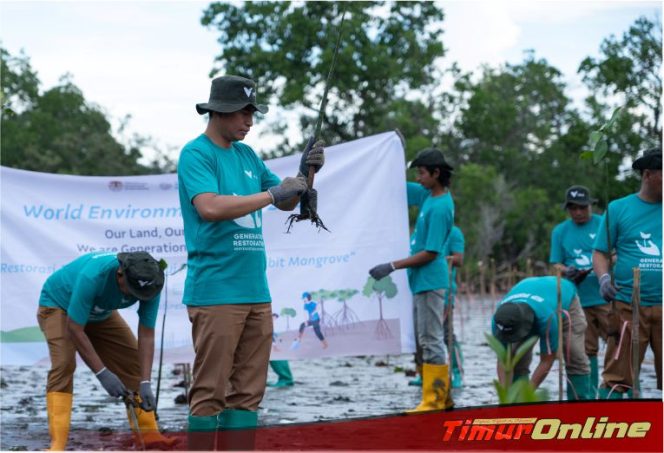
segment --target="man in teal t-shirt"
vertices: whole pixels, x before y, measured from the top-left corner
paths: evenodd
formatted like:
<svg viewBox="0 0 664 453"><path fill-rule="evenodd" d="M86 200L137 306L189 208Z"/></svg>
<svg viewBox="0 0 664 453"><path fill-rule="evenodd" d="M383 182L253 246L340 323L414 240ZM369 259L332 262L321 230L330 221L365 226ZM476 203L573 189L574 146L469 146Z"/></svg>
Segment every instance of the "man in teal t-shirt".
<svg viewBox="0 0 664 453"><path fill-rule="evenodd" d="M516 284L500 302L492 319L492 334L505 345L512 345L513 354L522 343L534 336L539 337L540 347L540 361L533 373L531 380L532 385L537 388L548 374L554 362L559 343L559 329L557 307L558 300L557 281L556 277L547 276L527 278ZM562 326L564 351L567 355L564 359L568 383L567 400L594 399L590 383L588 358L585 352L583 339L586 328L585 316L579 302L574 284L570 280L562 279L561 284ZM517 364L514 370L514 379L527 378L532 355L532 347ZM505 382L504 370L499 362L498 366L500 382Z"/></svg>
<svg viewBox="0 0 664 453"><path fill-rule="evenodd" d="M51 275L43 285L39 301L38 323L47 340L51 362L46 391L51 450L64 450L67 444L73 400L73 380L77 352L93 372L109 395L113 397L129 397L136 391L140 397L140 406L134 409L143 440L148 447L172 446L176 440L166 438L159 433L154 413L156 402L150 385L154 347L154 329L164 277L163 266L146 252L127 253L89 253L74 260ZM139 303L138 343L130 328L116 310L129 307Z"/></svg>
<svg viewBox="0 0 664 453"><path fill-rule="evenodd" d="M564 276L576 285L578 294L588 325L585 335L585 350L590 360L591 372L591 384L596 393L599 379L597 354L599 350L599 338L607 340L609 306L599 293L599 287L598 278L592 270L592 259L593 246L602 217L592 213L592 204L596 201L592 198L588 188L575 184L566 190L564 208L569 214L569 219L555 226L552 232L549 262L560 266Z"/></svg>
<svg viewBox="0 0 664 453"><path fill-rule="evenodd" d="M287 177L283 181L270 171L250 147L242 143L252 126L254 112L267 113L267 107L256 103L256 85L252 80L235 76L221 76L212 81L209 102L195 105L199 114L209 114L208 125L204 133L185 145L181 152L178 164L179 197L183 217L185 241L188 253L188 268L183 298L190 318L195 355L192 386L188 396L190 409L189 426L190 435L190 449L213 449L214 431L230 428L253 427L257 422L257 408L264 394L272 336L272 310L266 275L266 258L262 232L262 208L272 204L283 210L293 210L307 189L306 179L311 165L317 171L324 163L323 145L319 142L303 152L298 177ZM218 447L253 449L252 444L243 445Z"/></svg>
<svg viewBox="0 0 664 453"><path fill-rule="evenodd" d="M445 343L443 321L445 296L449 286L447 265L444 247L453 225L454 213L454 204L449 190L452 168L445 160L442 153L436 149L426 149L419 152L410 168L418 168L417 180L419 184L407 182L407 194L409 206L419 206L419 212L414 230L411 237L411 253L408 258L377 265L368 272L376 281L384 278L397 269L407 269L410 288L414 295L413 302L413 315L417 343L422 351L422 401L414 411L442 409L452 406L450 388L449 369L445 362Z"/></svg>
<svg viewBox="0 0 664 453"><path fill-rule="evenodd" d="M594 246L593 265L596 275L600 276L600 292L605 300L609 301L612 305L605 363L600 390L600 398L620 398L634 386L631 353L631 327L623 329L623 325L631 326L632 316L633 268L640 268L639 344L640 364L649 344L654 352L658 390L662 388L662 209L661 147L648 149L631 167L641 174L641 186L639 192L611 202L608 207L608 235L610 243L607 239L607 215L603 217ZM609 274L610 252L615 251L617 258L615 265L615 282Z"/></svg>

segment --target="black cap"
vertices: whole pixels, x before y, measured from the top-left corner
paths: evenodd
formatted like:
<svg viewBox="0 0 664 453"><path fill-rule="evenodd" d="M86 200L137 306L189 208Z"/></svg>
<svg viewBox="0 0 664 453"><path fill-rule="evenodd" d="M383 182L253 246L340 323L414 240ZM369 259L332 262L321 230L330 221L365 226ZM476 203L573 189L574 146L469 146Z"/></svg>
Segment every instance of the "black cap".
<svg viewBox="0 0 664 453"><path fill-rule="evenodd" d="M256 85L254 81L243 77L229 75L216 78L212 80L209 102L196 104L196 109L199 114L203 114L212 111L224 113L229 113L239 111L249 105L253 106L256 110L264 114L270 109L265 105L257 104L256 99Z"/></svg>
<svg viewBox="0 0 664 453"><path fill-rule="evenodd" d="M566 190L565 201L563 205L563 209L567 208L569 204L573 204L583 206L588 206L596 202L597 200L591 197L590 191L587 187L579 185L573 185Z"/></svg>
<svg viewBox="0 0 664 453"><path fill-rule="evenodd" d="M414 168L422 166L428 167L429 166L441 166L453 171L453 167L446 162L444 158L443 154L440 150L433 148L428 148L420 151L410 165L410 168Z"/></svg>
<svg viewBox="0 0 664 453"><path fill-rule="evenodd" d="M164 283L164 272L159 263L149 253L142 251L137 252L125 253L119 253L117 257L120 263L120 267L123 272L130 293L139 300L149 300L153 298L162 290Z"/></svg>
<svg viewBox="0 0 664 453"><path fill-rule="evenodd" d="M632 167L635 170L662 170L662 151L661 147L655 147L645 150L642 154L642 156L637 159L633 162Z"/></svg>
<svg viewBox="0 0 664 453"><path fill-rule="evenodd" d="M532 309L525 303L520 303L508 302L499 305L494 315L494 321L497 328L497 339L504 343L516 343L526 339L533 327L535 315Z"/></svg>

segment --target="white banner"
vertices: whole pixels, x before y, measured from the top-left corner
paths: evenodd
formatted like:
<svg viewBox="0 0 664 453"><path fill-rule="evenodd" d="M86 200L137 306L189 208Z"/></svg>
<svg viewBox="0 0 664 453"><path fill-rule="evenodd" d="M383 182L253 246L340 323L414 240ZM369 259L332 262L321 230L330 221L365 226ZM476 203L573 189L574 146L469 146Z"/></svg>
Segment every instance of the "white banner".
<svg viewBox="0 0 664 453"><path fill-rule="evenodd" d="M272 357L289 359L346 355L362 355L412 352L414 348L412 328L412 302L405 271L394 272L389 278L393 284L375 286L367 285L369 268L376 264L407 256L409 251L404 152L398 136L390 132L331 147L326 150L326 166L316 178L319 214L331 232L319 231L308 221L293 224L290 234L286 234L288 214L269 206L263 213L263 228L268 258L268 279L273 300L275 340ZM78 256L90 251L103 250L115 252L145 250L169 263L167 274L180 270L186 262L186 256L176 174L127 177L86 177L37 173L2 167L0 171L2 192L1 271L1 364L48 363L48 350L37 324L36 317L40 289L50 274ZM159 346L165 312L164 359L170 362L192 362L193 351L186 308L181 302L185 274L185 269L167 277L156 328L156 342ZM290 156L266 162L269 168L282 177L296 174L300 156ZM320 320L321 341L308 319L302 298L304 291L312 294ZM120 312L133 329L138 321L135 305Z"/></svg>

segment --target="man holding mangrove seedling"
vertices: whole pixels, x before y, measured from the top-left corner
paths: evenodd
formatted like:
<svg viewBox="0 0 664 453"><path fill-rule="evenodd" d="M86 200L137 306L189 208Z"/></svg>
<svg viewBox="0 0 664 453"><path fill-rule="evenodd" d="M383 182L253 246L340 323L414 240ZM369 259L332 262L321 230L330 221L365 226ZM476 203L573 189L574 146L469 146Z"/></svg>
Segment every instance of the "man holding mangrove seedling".
<svg viewBox="0 0 664 453"><path fill-rule="evenodd" d="M599 338L607 340L609 306L599 293L599 284L597 276L592 270L592 260L593 246L601 220L600 216L592 213L592 204L597 201L592 198L588 188L580 185L574 185L566 190L563 208L569 215L569 219L555 226L552 232L549 263L559 265L564 277L576 284L578 296L588 325L585 335L585 351L589 358L591 371L590 378L593 394L597 392L599 378L598 371L598 364Z"/></svg>
<svg viewBox="0 0 664 453"><path fill-rule="evenodd" d="M251 129L255 112L266 113L269 108L256 102L256 85L254 81L238 76L221 76L212 81L209 102L196 104L197 113L209 115L206 131L184 146L178 162L179 193L188 258L188 269L183 298L192 326L192 334L195 356L192 387L189 393L189 448L212 450L215 446L215 432L220 432L218 438L234 442L224 431L257 426L257 408L264 395L273 332L271 299L266 278L266 257L262 231L262 208L273 205L282 210L293 210L307 189L306 179L311 165L316 172L324 163L323 144L318 142L302 155L298 176L281 179L270 171L250 147L241 142ZM251 437L243 439L236 438L242 445L216 445L221 448L253 449Z"/></svg>
<svg viewBox="0 0 664 453"><path fill-rule="evenodd" d="M654 352L658 390L662 388L662 151L660 146L646 151L633 163L632 168L640 173L641 180L640 191L609 203L607 213L603 218L594 244L593 265L595 273L599 276L601 296L612 305L609 326L610 333L599 395L601 399L612 398L619 399L634 388L634 371L631 366L632 332L633 268L640 269L640 301L638 313L639 326L638 331L639 367L643 360L649 344ZM617 255L614 280L609 273L610 252L615 251Z"/></svg>
<svg viewBox="0 0 664 453"><path fill-rule="evenodd" d="M408 269L409 284L413 295L413 316L417 342L422 351L422 401L413 411L422 411L444 409L451 406L449 370L445 355L445 341L443 321L446 293L449 289L448 272L445 250L445 244L450 234L454 219L454 204L449 188L453 168L445 160L441 151L431 148L420 151L409 167L417 169L417 183L407 183L408 206L419 206L419 212L414 230L411 237L411 254L408 258L377 265L368 272L376 281L381 279L398 269Z"/></svg>
<svg viewBox="0 0 664 453"><path fill-rule="evenodd" d="M559 328L557 308L558 302L557 277L548 276L527 278L516 284L500 302L492 319L492 333L502 344L511 346L513 353L527 340L532 337L538 337L540 341L540 361L533 373L531 383L535 389L542 383L548 374L555 360L559 341ZM590 369L584 347L584 334L587 327L585 317L577 296L575 285L567 279L561 279L561 288L563 347L567 380L567 400L594 399L590 383ZM513 380L528 378L534 344L515 366ZM498 363L498 379L504 384L505 376L502 364Z"/></svg>

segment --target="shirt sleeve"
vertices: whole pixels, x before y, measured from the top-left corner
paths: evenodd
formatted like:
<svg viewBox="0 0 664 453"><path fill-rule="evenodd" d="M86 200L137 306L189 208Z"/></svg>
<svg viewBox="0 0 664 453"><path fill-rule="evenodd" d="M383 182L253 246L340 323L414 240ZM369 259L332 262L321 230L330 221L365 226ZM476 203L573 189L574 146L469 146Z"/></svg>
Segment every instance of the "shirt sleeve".
<svg viewBox="0 0 664 453"><path fill-rule="evenodd" d="M100 277L91 277L82 273L76 280L72 289L72 293L67 310L67 315L76 323L82 325L86 325L93 307L98 288L102 287L104 283Z"/></svg>
<svg viewBox="0 0 664 453"><path fill-rule="evenodd" d="M561 233L561 229L557 225L551 233L550 250L549 263L554 264L559 263L564 265L564 252L562 248Z"/></svg>
<svg viewBox="0 0 664 453"><path fill-rule="evenodd" d="M608 253L615 247L615 241L617 234L617 222L616 212L613 208L613 203L610 203L608 208L609 220L609 227L611 240L610 247L607 247L607 236L606 217L606 213L602 216L594 243L593 248L601 252Z"/></svg>
<svg viewBox="0 0 664 453"><path fill-rule="evenodd" d="M426 235L423 241L423 247L426 251L438 253L444 253L445 249L445 242L447 241L450 234L450 225L443 209L435 209L430 212L427 221L427 226Z"/></svg>
<svg viewBox="0 0 664 453"><path fill-rule="evenodd" d="M139 317L139 323L145 327L154 329L158 312L161 294L157 294L154 298L148 301L139 301L138 315Z"/></svg>
<svg viewBox="0 0 664 453"><path fill-rule="evenodd" d="M178 164L178 174L188 199L192 202L194 197L202 193L210 193L219 194L219 186L216 177L216 173L212 162L205 158L201 153L194 149L187 149L181 153Z"/></svg>
<svg viewBox="0 0 664 453"><path fill-rule="evenodd" d="M407 182L407 196L408 206L421 206L426 198L431 193L426 189L419 183Z"/></svg>
<svg viewBox="0 0 664 453"><path fill-rule="evenodd" d="M465 249L465 239L461 230L457 227L453 227L452 231L450 235L449 244L449 253L458 253L463 254Z"/></svg>
<svg viewBox="0 0 664 453"><path fill-rule="evenodd" d="M264 191L272 187L279 185L282 179L275 174L265 165L263 161L260 161L260 165L262 166L263 170L261 176L261 190Z"/></svg>

